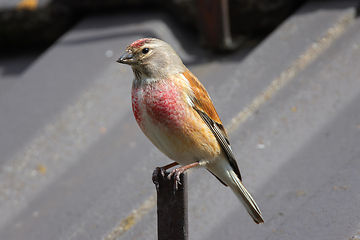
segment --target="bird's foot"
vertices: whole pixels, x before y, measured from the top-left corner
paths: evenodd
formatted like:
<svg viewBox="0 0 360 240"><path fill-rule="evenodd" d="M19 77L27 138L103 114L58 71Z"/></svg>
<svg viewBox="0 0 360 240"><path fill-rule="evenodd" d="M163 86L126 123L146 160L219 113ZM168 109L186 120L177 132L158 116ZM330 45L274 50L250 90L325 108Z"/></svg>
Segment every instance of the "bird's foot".
<svg viewBox="0 0 360 240"><path fill-rule="evenodd" d="M165 178L165 174L166 170L164 167L156 167L156 168L153 173L152 176L152 180L155 185L157 191L159 191L159 175L163 177L161 178Z"/></svg>
<svg viewBox="0 0 360 240"><path fill-rule="evenodd" d="M181 168L177 168L172 171L167 177L170 181L172 177L174 174L174 194L178 189L179 184L182 185L181 183L180 176L183 172L186 172L184 171L188 169L187 168L179 167Z"/></svg>

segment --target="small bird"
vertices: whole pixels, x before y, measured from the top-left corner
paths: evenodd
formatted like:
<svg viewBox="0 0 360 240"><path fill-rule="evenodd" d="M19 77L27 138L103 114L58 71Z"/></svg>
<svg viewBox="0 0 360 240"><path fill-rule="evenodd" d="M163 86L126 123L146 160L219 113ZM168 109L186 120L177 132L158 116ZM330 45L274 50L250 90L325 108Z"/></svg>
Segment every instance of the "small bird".
<svg viewBox="0 0 360 240"><path fill-rule="evenodd" d="M243 204L250 215L257 224L264 222L261 212L253 198L243 185L240 172L229 142L226 131L214 107L211 99L207 91L197 78L189 71L173 48L167 42L154 38L144 38L135 41L128 46L125 53L116 62L130 65L135 76L132 86L132 107L135 118L142 131L159 150L175 162L162 167L166 170L177 165L183 166L172 171L171 175L175 174L175 179L179 180L179 175L187 169L198 166L203 166L217 178L224 186L229 186Z"/></svg>

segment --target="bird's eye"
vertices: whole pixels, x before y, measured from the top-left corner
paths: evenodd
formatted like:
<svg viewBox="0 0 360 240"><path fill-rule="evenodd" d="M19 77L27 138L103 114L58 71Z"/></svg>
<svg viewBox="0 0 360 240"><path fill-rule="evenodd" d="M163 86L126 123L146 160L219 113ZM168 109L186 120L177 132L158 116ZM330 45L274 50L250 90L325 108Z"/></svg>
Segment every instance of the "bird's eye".
<svg viewBox="0 0 360 240"><path fill-rule="evenodd" d="M149 48L144 48L142 51L143 54L145 54L149 52Z"/></svg>

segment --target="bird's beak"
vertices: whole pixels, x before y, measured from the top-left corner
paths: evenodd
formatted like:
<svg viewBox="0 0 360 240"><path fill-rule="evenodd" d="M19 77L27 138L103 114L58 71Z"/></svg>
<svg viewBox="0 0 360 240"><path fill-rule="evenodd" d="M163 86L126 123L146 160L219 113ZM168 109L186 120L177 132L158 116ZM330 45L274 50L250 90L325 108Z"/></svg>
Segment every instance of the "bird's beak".
<svg viewBox="0 0 360 240"><path fill-rule="evenodd" d="M129 64L133 63L134 61L132 53L127 51L127 52L122 55L117 61L118 63Z"/></svg>

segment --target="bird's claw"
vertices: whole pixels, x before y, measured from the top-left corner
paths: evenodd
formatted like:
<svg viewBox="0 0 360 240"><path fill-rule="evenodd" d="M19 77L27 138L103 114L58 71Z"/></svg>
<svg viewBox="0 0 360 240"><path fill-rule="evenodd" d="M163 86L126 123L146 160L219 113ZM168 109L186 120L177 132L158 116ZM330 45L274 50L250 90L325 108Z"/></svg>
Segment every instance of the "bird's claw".
<svg viewBox="0 0 360 240"><path fill-rule="evenodd" d="M155 185L157 191L159 191L159 172L164 179L165 177L165 172L166 170L164 168L160 167L156 167L156 168L153 173L152 178L153 182Z"/></svg>
<svg viewBox="0 0 360 240"><path fill-rule="evenodd" d="M174 195L175 193L178 189L179 184L182 185L181 183L180 176L183 172L181 168L176 168L178 169L175 169L166 177L170 180L174 174Z"/></svg>

